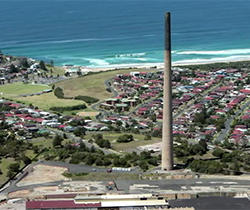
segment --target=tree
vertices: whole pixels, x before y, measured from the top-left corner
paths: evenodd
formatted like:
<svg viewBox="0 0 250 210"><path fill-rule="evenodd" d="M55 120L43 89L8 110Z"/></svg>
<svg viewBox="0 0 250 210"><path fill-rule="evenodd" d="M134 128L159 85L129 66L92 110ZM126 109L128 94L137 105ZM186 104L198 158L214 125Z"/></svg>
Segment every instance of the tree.
<svg viewBox="0 0 250 210"><path fill-rule="evenodd" d="M92 156L94 155L88 154L85 159L85 163L88 165L92 165L95 161L94 157Z"/></svg>
<svg viewBox="0 0 250 210"><path fill-rule="evenodd" d="M144 172L148 170L149 169L148 165L146 161L140 161L139 166Z"/></svg>
<svg viewBox="0 0 250 210"><path fill-rule="evenodd" d="M24 155L22 158L23 163L26 165L31 164L31 162L32 162L30 158Z"/></svg>
<svg viewBox="0 0 250 210"><path fill-rule="evenodd" d="M53 147L63 146L62 145L63 137L60 135L56 134L56 135L53 140Z"/></svg>
<svg viewBox="0 0 250 210"><path fill-rule="evenodd" d="M133 137L133 135L129 134L125 134L123 135L118 137L117 142L122 143L126 143L134 140Z"/></svg>
<svg viewBox="0 0 250 210"><path fill-rule="evenodd" d="M95 164L98 166L102 166L103 164L103 162L101 158L100 157L96 159Z"/></svg>
<svg viewBox="0 0 250 210"><path fill-rule="evenodd" d="M213 152L212 151L212 156L213 154L216 158L217 157L221 159L222 158L224 153L227 153L225 151L219 148L215 148Z"/></svg>
<svg viewBox="0 0 250 210"><path fill-rule="evenodd" d="M22 58L21 61L21 65L26 68L29 68L30 66L28 63L27 58Z"/></svg>
<svg viewBox="0 0 250 210"><path fill-rule="evenodd" d="M8 178L10 178L14 176L14 174L18 172L20 167L20 164L18 163L13 163L8 166L8 170L7 174Z"/></svg>
<svg viewBox="0 0 250 210"><path fill-rule="evenodd" d="M104 158L103 163L104 166L108 166L111 165L112 162L111 162L109 158Z"/></svg>
<svg viewBox="0 0 250 210"><path fill-rule="evenodd" d="M85 135L85 128L81 127L77 127L79 128L75 128L77 129L73 131L75 132L73 132L75 136L80 137Z"/></svg>
<svg viewBox="0 0 250 210"><path fill-rule="evenodd" d="M63 89L59 87L57 87L54 91L54 95L58 98L64 98L64 96Z"/></svg>
<svg viewBox="0 0 250 210"><path fill-rule="evenodd" d="M237 161L235 161L231 168L233 173L233 175L239 175L240 173L240 167Z"/></svg>
<svg viewBox="0 0 250 210"><path fill-rule="evenodd" d="M18 172L20 167L20 164L18 163L11 163L8 167L8 169L14 172Z"/></svg>
<svg viewBox="0 0 250 210"><path fill-rule="evenodd" d="M10 71L9 69L10 73L18 73L20 71L14 66L16 65L12 64L10 66Z"/></svg>
<svg viewBox="0 0 250 210"><path fill-rule="evenodd" d="M208 150L208 148L207 143L205 139L201 139L199 142L199 144L202 148L202 153L205 154Z"/></svg>
<svg viewBox="0 0 250 210"><path fill-rule="evenodd" d="M40 68L43 70L47 71L47 69L44 61L42 59L39 64Z"/></svg>
<svg viewBox="0 0 250 210"><path fill-rule="evenodd" d="M68 139L68 137L66 133L63 133L63 137L64 139Z"/></svg>
<svg viewBox="0 0 250 210"><path fill-rule="evenodd" d="M111 148L111 145L109 140L104 140L103 144L103 148L107 148L107 149Z"/></svg>

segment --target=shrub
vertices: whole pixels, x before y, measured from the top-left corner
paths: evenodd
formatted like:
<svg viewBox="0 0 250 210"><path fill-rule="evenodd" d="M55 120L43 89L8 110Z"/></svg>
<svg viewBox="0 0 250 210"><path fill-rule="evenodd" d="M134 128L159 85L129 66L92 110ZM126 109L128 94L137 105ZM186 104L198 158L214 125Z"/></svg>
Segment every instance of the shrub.
<svg viewBox="0 0 250 210"><path fill-rule="evenodd" d="M125 143L130 142L134 140L133 137L133 135L129 134L125 134L123 135L118 137L117 142L121 143Z"/></svg>
<svg viewBox="0 0 250 210"><path fill-rule="evenodd" d="M108 92L112 92L110 88L106 88L107 93Z"/></svg>
<svg viewBox="0 0 250 210"><path fill-rule="evenodd" d="M89 104L91 104L95 103L99 101L100 100L89 96L83 96L79 95L77 96L73 99L78 100L82 100Z"/></svg>
<svg viewBox="0 0 250 210"><path fill-rule="evenodd" d="M64 98L64 96L63 89L59 87L57 87L54 91L54 95L58 98Z"/></svg>
<svg viewBox="0 0 250 210"><path fill-rule="evenodd" d="M87 108L85 104L81 104L81 105L70 106L62 107L51 107L50 110L58 112L70 111L77 110L85 109Z"/></svg>

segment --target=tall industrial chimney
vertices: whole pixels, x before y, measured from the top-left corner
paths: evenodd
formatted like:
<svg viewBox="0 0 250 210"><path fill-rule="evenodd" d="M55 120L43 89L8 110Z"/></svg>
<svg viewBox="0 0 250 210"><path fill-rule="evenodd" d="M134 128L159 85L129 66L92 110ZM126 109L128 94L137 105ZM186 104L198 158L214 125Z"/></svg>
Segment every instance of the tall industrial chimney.
<svg viewBox="0 0 250 210"><path fill-rule="evenodd" d="M173 150L172 119L172 82L171 75L172 77L171 64L171 29L170 12L166 12L165 15L165 40L164 61L164 94L163 101L164 99L163 112L163 123L162 144L162 170L168 170L168 171L173 169Z"/></svg>

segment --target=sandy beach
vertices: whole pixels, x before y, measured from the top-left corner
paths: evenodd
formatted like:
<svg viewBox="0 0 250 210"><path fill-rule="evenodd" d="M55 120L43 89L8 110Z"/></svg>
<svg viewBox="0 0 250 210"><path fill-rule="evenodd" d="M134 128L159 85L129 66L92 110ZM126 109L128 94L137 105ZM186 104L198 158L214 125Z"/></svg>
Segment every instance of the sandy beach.
<svg viewBox="0 0 250 210"><path fill-rule="evenodd" d="M149 69L157 67L157 69L161 69L164 68L164 63L156 63L154 66L153 64L147 65L139 65L133 66L135 65L130 66L116 67L107 67L93 68L87 67L88 70L93 71L104 71L118 69L122 69L120 68L127 69L132 68L136 70L137 69ZM249 59L242 59L226 60L220 60L216 62L213 61L209 62L210 61L204 62L191 62L187 63L183 62L172 62L172 65L173 67L178 66L198 65L206 64L223 63L237 62L242 61L250 61L250 56Z"/></svg>

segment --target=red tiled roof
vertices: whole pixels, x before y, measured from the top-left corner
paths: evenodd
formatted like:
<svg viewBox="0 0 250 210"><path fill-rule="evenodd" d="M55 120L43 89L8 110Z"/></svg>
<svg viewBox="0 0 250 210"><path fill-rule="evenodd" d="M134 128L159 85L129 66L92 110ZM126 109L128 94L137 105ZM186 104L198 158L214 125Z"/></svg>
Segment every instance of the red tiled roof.
<svg viewBox="0 0 250 210"><path fill-rule="evenodd" d="M250 115L245 115L241 117L241 119L246 120L250 119Z"/></svg>
<svg viewBox="0 0 250 210"><path fill-rule="evenodd" d="M51 201L45 200L47 201L27 201L26 204L26 209L50 209L48 208L54 209L59 208L63 209L70 208L75 208L86 207L84 208L93 207L101 207L101 203L92 203L84 204L86 203L78 204L77 204L73 201L75 200L65 200Z"/></svg>
<svg viewBox="0 0 250 210"><path fill-rule="evenodd" d="M250 94L250 90L246 89L241 89L240 91L241 93Z"/></svg>
<svg viewBox="0 0 250 210"><path fill-rule="evenodd" d="M58 128L62 128L67 127L67 125L59 125Z"/></svg>
<svg viewBox="0 0 250 210"><path fill-rule="evenodd" d="M12 104L8 106L15 107L20 107L22 105L16 104Z"/></svg>
<svg viewBox="0 0 250 210"><path fill-rule="evenodd" d="M204 98L208 100L213 100L214 98L209 96Z"/></svg>
<svg viewBox="0 0 250 210"><path fill-rule="evenodd" d="M213 115L209 117L213 118L211 119L217 119L221 117L214 115Z"/></svg>
<svg viewBox="0 0 250 210"><path fill-rule="evenodd" d="M248 127L245 125L236 125L235 128L242 128L246 129Z"/></svg>

